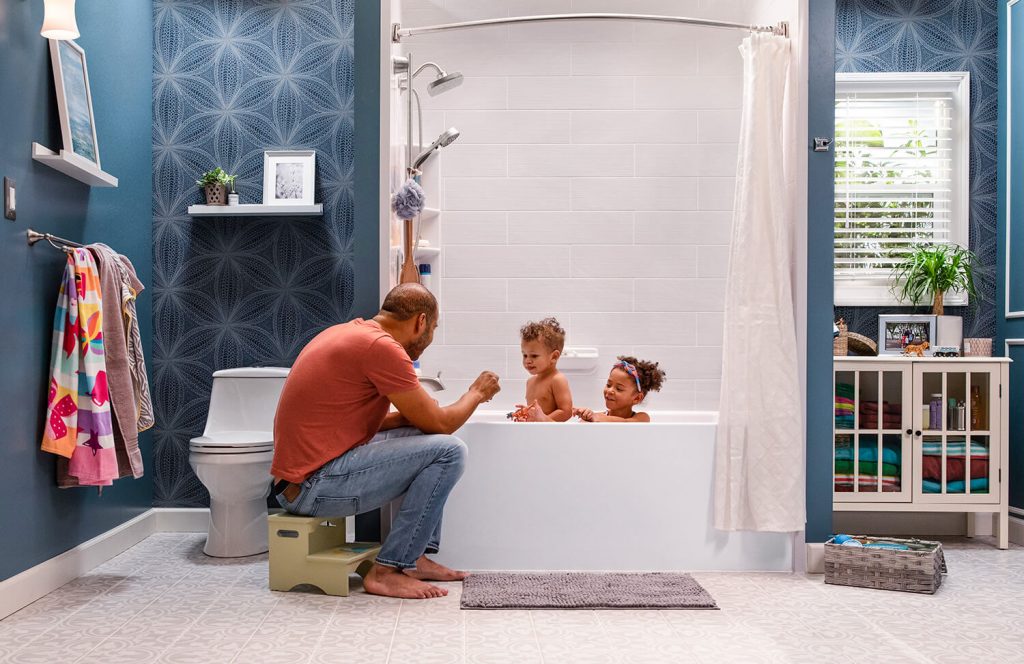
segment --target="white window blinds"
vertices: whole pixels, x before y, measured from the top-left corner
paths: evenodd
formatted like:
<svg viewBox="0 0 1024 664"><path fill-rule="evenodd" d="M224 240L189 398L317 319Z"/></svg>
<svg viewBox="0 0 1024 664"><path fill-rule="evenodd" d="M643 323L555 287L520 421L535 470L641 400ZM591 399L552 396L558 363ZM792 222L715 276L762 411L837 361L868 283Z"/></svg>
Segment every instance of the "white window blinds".
<svg viewBox="0 0 1024 664"><path fill-rule="evenodd" d="M966 138L966 88L956 76L928 74L866 75L837 75L835 154L835 235L834 252L837 305L896 304L888 285L892 267L906 256L916 243L953 243L967 245Z"/></svg>

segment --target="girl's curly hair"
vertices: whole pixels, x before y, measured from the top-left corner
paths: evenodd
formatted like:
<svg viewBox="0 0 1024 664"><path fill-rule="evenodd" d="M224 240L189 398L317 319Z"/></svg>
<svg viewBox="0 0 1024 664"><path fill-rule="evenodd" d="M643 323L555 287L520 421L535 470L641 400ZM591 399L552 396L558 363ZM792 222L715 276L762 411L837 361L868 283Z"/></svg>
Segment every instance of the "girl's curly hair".
<svg viewBox="0 0 1024 664"><path fill-rule="evenodd" d="M641 360L631 356L618 356L617 359L628 363L636 367L639 378L641 390L644 394L659 391L663 384L666 378L666 372L658 367L660 363Z"/></svg>

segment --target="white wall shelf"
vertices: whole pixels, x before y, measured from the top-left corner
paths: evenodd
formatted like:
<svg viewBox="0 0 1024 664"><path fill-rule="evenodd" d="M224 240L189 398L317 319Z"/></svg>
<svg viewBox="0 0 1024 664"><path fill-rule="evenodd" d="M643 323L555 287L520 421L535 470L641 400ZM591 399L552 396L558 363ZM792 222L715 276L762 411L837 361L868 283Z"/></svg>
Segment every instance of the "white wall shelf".
<svg viewBox="0 0 1024 664"><path fill-rule="evenodd" d="M241 204L239 205L192 205L188 207L188 214L194 216L323 216L323 204L303 205L275 205L253 204Z"/></svg>
<svg viewBox="0 0 1024 664"><path fill-rule="evenodd" d="M436 208L424 207L421 212L420 217L422 221L427 221L434 220L438 218L440 214L440 210Z"/></svg>
<svg viewBox="0 0 1024 664"><path fill-rule="evenodd" d="M38 143L32 142L32 158L37 161L65 174L90 186L116 188L118 184L118 178L100 169L93 163L78 155L62 150L58 153Z"/></svg>

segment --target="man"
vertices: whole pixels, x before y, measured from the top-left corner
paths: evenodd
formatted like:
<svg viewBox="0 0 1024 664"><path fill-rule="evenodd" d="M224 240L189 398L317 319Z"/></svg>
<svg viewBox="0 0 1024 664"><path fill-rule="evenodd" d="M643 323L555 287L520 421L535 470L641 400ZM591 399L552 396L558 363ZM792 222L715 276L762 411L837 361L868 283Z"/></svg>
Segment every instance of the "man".
<svg viewBox="0 0 1024 664"><path fill-rule="evenodd" d="M275 419L275 453L271 471L277 481L278 502L291 513L314 516L349 516L379 507L404 494L402 505L370 573L364 579L364 589L372 594L413 599L445 596L448 591L425 581L457 581L467 576L428 559L425 554L438 552L442 511L448 495L463 472L467 446L451 434L462 426L480 404L489 400L500 390L496 374L484 371L456 403L443 408L421 388L412 364L431 343L438 319L437 303L430 291L418 284L402 284L388 293L379 313L371 320L359 319L321 331L300 353L283 388ZM392 403L398 412L388 412Z"/></svg>

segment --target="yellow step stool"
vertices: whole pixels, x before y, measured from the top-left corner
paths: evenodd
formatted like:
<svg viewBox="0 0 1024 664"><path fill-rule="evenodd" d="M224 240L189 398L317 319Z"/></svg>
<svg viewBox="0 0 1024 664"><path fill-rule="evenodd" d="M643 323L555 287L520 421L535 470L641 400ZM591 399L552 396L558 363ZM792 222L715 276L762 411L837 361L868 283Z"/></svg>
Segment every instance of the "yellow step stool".
<svg viewBox="0 0 1024 664"><path fill-rule="evenodd" d="M307 517L284 513L268 516L269 538L269 585L271 590L288 591L301 584L315 585L328 595L349 596L349 575L356 572L365 577L380 549L379 543L362 542L346 543L346 518Z"/></svg>

